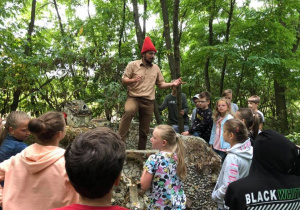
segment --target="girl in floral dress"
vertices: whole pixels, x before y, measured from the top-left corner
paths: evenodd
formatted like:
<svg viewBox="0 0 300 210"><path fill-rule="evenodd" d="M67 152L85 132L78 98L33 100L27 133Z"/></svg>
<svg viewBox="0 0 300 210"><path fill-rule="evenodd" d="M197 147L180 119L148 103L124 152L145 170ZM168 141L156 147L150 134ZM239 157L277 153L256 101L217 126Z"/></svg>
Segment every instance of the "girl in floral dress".
<svg viewBox="0 0 300 210"><path fill-rule="evenodd" d="M182 180L185 179L187 172L186 166L184 160L185 151L184 150L184 145L181 139L177 137L174 129L168 125L159 125L154 129L152 138L150 139L153 149L158 149L159 152L150 156L149 157L145 164L143 173L140 181L142 190L146 191L151 188L149 209L154 210L175 210L185 209L186 197L183 188Z"/></svg>

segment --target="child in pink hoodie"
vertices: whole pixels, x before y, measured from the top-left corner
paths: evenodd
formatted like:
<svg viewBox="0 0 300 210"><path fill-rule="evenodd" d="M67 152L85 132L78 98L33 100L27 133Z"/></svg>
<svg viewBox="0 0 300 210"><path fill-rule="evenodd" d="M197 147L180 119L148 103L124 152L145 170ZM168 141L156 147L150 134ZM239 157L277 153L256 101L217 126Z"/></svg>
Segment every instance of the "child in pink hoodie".
<svg viewBox="0 0 300 210"><path fill-rule="evenodd" d="M5 161L0 164L0 181L5 180L5 184L4 188L0 187L0 202L5 210L15 210L19 209L26 210L45 210L53 208L60 207L78 202L78 195L70 183L67 176L65 169L64 149L58 147L59 143L65 136L65 121L63 115L57 112L48 112L39 117L40 118L30 120L28 127L29 131L33 134L37 142L28 147L18 154Z"/></svg>

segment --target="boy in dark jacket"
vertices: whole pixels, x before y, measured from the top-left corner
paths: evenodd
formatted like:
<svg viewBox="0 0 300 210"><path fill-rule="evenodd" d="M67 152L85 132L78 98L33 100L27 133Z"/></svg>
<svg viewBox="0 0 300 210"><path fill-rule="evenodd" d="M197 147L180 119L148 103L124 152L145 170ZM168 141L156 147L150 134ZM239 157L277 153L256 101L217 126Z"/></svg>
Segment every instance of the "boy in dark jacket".
<svg viewBox="0 0 300 210"><path fill-rule="evenodd" d="M212 112L210 108L209 107L211 94L206 91L204 91L199 94L199 99L198 104L199 102L199 107L197 108L195 120L194 119L193 126L187 131L182 133L182 135L191 135L198 136L202 138L208 143L210 139L211 131L213 125Z"/></svg>

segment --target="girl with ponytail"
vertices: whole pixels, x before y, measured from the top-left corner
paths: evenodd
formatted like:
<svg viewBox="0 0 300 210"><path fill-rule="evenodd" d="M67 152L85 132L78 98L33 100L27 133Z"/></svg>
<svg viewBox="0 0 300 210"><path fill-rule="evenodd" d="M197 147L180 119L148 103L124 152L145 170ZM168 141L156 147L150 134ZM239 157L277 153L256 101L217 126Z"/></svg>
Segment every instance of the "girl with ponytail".
<svg viewBox="0 0 300 210"><path fill-rule="evenodd" d="M186 197L183 189L183 185L182 181L186 178L187 170L184 159L185 153L185 147L183 141L176 134L175 130L170 125L159 125L154 129L152 138L150 140L152 144L152 148L159 150L159 152L150 156L149 157L145 164L143 173L141 177L141 187L143 191L148 190L151 186L150 204L147 209L185 209L186 201Z"/></svg>
<svg viewBox="0 0 300 210"><path fill-rule="evenodd" d="M245 124L241 120L235 119L228 119L224 124L223 133L223 137L226 142L230 144L230 149L227 150L227 155L222 166L222 168L219 175L218 180L212 193L212 198L217 204L219 210L225 209L224 204L224 199L227 188L229 184L248 175L250 167L252 161L253 151L250 140L248 136L248 131Z"/></svg>
<svg viewBox="0 0 300 210"><path fill-rule="evenodd" d="M259 124L260 126L259 114L255 112L248 108L240 108L235 114L235 118L241 120L246 126L248 131L248 135L250 139L251 143L252 147L253 146L255 139L259 133Z"/></svg>

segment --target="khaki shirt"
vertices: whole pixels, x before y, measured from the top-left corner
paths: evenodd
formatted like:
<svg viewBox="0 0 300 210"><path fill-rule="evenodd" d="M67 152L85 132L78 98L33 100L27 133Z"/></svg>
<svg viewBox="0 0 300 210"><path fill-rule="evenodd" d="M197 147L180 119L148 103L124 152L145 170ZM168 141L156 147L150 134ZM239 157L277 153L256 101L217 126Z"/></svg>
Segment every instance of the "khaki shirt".
<svg viewBox="0 0 300 210"><path fill-rule="evenodd" d="M137 60L129 63L126 68L124 73L123 78L127 78L132 79L137 77L138 76L142 76L142 80L140 81L127 86L128 92L128 96L135 97L142 97L149 100L154 100L155 98L155 85L160 86L163 82L164 84L164 79L158 66L155 63L154 65L145 67L141 60Z"/></svg>

